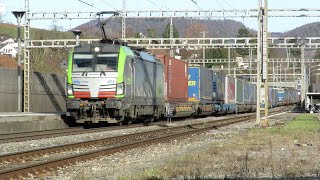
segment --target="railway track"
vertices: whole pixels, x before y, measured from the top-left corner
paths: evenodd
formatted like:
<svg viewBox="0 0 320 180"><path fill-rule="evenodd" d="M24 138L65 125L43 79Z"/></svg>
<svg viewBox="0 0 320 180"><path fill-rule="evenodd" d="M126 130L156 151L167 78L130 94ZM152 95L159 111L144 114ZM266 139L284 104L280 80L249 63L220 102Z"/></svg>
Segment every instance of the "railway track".
<svg viewBox="0 0 320 180"><path fill-rule="evenodd" d="M26 141L31 140L35 140L39 139L56 137L83 134L100 132L116 130L123 129L128 129L140 127L144 127L146 125L137 124L133 124L129 126L120 126L106 127L87 129L83 129L82 127L76 128L69 128L63 129L49 130L41 131L25 132L19 133L5 134L1 134L0 140L0 144L12 142Z"/></svg>
<svg viewBox="0 0 320 180"><path fill-rule="evenodd" d="M78 128L70 128L54 130L37 131L7 134L1 134L0 139L0 144L12 142L18 142L22 141L35 140L39 139L56 137L83 134L100 132L116 130L123 129L128 129L133 128L142 127L145 125L137 124L133 124L129 126L120 126L104 127L100 128L84 129L80 127ZM162 122L158 122L156 123L151 124L153 125L161 125L164 123Z"/></svg>
<svg viewBox="0 0 320 180"><path fill-rule="evenodd" d="M168 127L164 129L127 135L120 136L84 142L65 145L39 149L0 156L0 162L6 167L11 167L9 168L2 168L0 172L0 179L20 178L28 175L29 174L40 174L45 172L54 170L59 167L70 165L80 161L84 161L118 152L152 144L157 143L170 141L170 140L184 137L193 134L204 132L219 127L250 120L251 116L243 116L241 117L235 117L228 119L218 120L216 121L191 125L176 127ZM65 156L56 158L42 159L41 161L37 160L39 162L34 163L34 158L43 156L54 153L74 152L77 148L79 152L84 148L90 148L83 153L71 153Z"/></svg>
<svg viewBox="0 0 320 180"><path fill-rule="evenodd" d="M8 154L0 156L0 179L20 178L23 177L28 176L28 174L39 174L55 170L56 168L74 164L79 161L84 161L126 150L161 142L166 142L175 139L184 137L189 135L206 131L219 127L250 120L255 115L241 115L243 116L231 117L224 119L190 125L177 127L167 127L163 129L153 131L131 134L120 136L83 142L51 147L16 153ZM282 111L285 109L281 109L272 113ZM43 158L48 157L50 158Z"/></svg>

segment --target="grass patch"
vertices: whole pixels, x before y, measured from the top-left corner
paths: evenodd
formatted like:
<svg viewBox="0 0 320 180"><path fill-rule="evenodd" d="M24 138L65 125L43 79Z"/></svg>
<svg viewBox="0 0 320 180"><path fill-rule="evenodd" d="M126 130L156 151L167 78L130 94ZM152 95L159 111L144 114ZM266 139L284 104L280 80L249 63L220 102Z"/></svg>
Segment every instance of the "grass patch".
<svg viewBox="0 0 320 180"><path fill-rule="evenodd" d="M291 179L305 177L320 177L320 158L317 153L320 151L320 122L315 114L303 114L288 122L282 126L278 126L267 128L255 129L230 137L224 141L214 142L206 148L201 151L191 153L179 158L175 159L164 165L147 169L142 172L130 177L122 177L121 179L197 179L215 178L222 179L228 178L235 179L261 178L262 177Z"/></svg>
<svg viewBox="0 0 320 180"><path fill-rule="evenodd" d="M303 114L297 117L292 121L285 124L284 129L289 130L295 130L312 131L318 131L320 128L320 123L316 115L314 114Z"/></svg>
<svg viewBox="0 0 320 180"><path fill-rule="evenodd" d="M307 132L311 133L316 132L320 130L320 122L317 117L316 114L304 114L297 116L293 121L287 122L284 126L267 129L272 133L277 134L279 133L282 134L302 133L300 132L309 133Z"/></svg>

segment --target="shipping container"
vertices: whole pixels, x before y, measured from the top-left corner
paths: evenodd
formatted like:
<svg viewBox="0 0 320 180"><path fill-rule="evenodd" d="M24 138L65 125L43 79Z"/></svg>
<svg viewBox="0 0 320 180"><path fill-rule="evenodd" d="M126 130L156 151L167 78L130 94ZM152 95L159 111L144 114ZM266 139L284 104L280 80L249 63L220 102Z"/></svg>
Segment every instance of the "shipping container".
<svg viewBox="0 0 320 180"><path fill-rule="evenodd" d="M176 103L187 102L188 100L188 63L168 56L162 55L158 55L157 58L159 58L164 65L164 80L165 98L166 102L171 103Z"/></svg>
<svg viewBox="0 0 320 180"><path fill-rule="evenodd" d="M288 104L297 103L299 100L300 102L300 94L298 90L291 88L286 88L285 91L284 100L285 98L284 102Z"/></svg>
<svg viewBox="0 0 320 180"><path fill-rule="evenodd" d="M243 104L244 102L244 81L240 79L236 79L236 103L239 104Z"/></svg>
<svg viewBox="0 0 320 180"><path fill-rule="evenodd" d="M276 95L277 93L277 89L275 89L271 87L269 87L268 93L269 91L268 97L269 95L268 99L269 107L274 108L272 107L276 107L277 103Z"/></svg>
<svg viewBox="0 0 320 180"><path fill-rule="evenodd" d="M273 107L277 107L278 106L278 102L277 98L278 90L277 88L273 88L274 93L273 91L273 98L272 96L273 100Z"/></svg>
<svg viewBox="0 0 320 180"><path fill-rule="evenodd" d="M277 89L276 99L277 103L277 105L282 106L284 103L285 92L284 89Z"/></svg>
<svg viewBox="0 0 320 180"><path fill-rule="evenodd" d="M188 71L188 99L189 101L193 101L205 103L212 103L213 101L212 95L213 95L212 71L209 69L202 66L189 66Z"/></svg>
<svg viewBox="0 0 320 180"><path fill-rule="evenodd" d="M244 88L243 95L243 102L245 103L249 103L250 101L250 93L249 95L250 91L250 83L249 83L246 81L244 81L244 86L243 90Z"/></svg>
<svg viewBox="0 0 320 180"><path fill-rule="evenodd" d="M225 94L225 75L223 73L219 72L212 71L213 79L213 101L218 102L224 102Z"/></svg>
<svg viewBox="0 0 320 180"><path fill-rule="evenodd" d="M278 89L277 93L277 97L276 98L278 102L282 102L284 99L284 93L285 93L284 89Z"/></svg>
<svg viewBox="0 0 320 180"><path fill-rule="evenodd" d="M235 84L235 78L228 76L226 76L225 81L225 102L226 104L235 103L236 100L235 99L236 90L235 89L236 85Z"/></svg>
<svg viewBox="0 0 320 180"><path fill-rule="evenodd" d="M247 98L249 99L248 102L252 104L255 104L256 100L256 85L249 83L248 86L249 84L248 93L249 97Z"/></svg>

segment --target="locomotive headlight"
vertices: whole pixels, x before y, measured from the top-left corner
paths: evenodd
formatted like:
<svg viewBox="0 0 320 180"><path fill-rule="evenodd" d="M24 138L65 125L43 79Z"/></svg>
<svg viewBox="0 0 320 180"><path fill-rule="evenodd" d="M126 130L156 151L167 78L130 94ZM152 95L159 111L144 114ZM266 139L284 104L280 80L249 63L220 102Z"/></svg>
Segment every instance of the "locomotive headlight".
<svg viewBox="0 0 320 180"><path fill-rule="evenodd" d="M100 48L99 47L95 47L94 50L95 52L99 52L100 50Z"/></svg>
<svg viewBox="0 0 320 180"><path fill-rule="evenodd" d="M67 87L67 95L73 95L73 91L72 84L68 84Z"/></svg>
<svg viewBox="0 0 320 180"><path fill-rule="evenodd" d="M118 84L117 83L117 88L116 93L117 95L121 95L124 94L124 84L122 83Z"/></svg>

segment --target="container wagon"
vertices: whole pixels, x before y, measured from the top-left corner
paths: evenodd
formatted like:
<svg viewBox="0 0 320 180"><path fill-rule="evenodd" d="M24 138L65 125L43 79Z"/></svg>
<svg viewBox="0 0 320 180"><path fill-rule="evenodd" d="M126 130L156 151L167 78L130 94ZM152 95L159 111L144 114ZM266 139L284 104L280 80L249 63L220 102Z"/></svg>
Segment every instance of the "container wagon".
<svg viewBox="0 0 320 180"><path fill-rule="evenodd" d="M283 106L284 104L285 90L283 88L279 88L278 87L276 97L278 107L279 106Z"/></svg>
<svg viewBox="0 0 320 180"><path fill-rule="evenodd" d="M225 79L225 101L226 113L235 113L236 111L236 82L235 78L230 76L226 76Z"/></svg>
<svg viewBox="0 0 320 180"><path fill-rule="evenodd" d="M249 91L248 89L249 99L250 108L249 113L251 110L251 112L256 110L256 106L257 94L257 88L255 84L253 84L249 83Z"/></svg>
<svg viewBox="0 0 320 180"><path fill-rule="evenodd" d="M194 116L203 116L212 114L214 110L213 100L212 93L213 95L213 90L212 71L209 69L202 66L189 66L188 69L188 100L190 103L194 103L194 107L195 111Z"/></svg>
<svg viewBox="0 0 320 180"><path fill-rule="evenodd" d="M244 96L245 85L244 80L238 79L239 78L235 79L236 87L235 89L236 93L235 92L236 96L236 113L241 112L245 112L246 108L246 106Z"/></svg>
<svg viewBox="0 0 320 180"><path fill-rule="evenodd" d="M269 102L268 100L269 104L269 108L273 108L277 106L277 97L276 99L277 93L277 89L273 88L274 87L269 87L269 100L268 98Z"/></svg>
<svg viewBox="0 0 320 180"><path fill-rule="evenodd" d="M212 71L212 76L213 84L212 82L213 93L214 109L214 113L212 114L222 114L227 112L228 107L226 106L225 105L225 77L226 77L223 73L214 71Z"/></svg>
<svg viewBox="0 0 320 180"><path fill-rule="evenodd" d="M165 117L187 117L193 114L195 111L193 107L193 103L188 102L188 63L168 56L162 55L155 56L160 59L164 66L164 89L165 107L166 111Z"/></svg>

